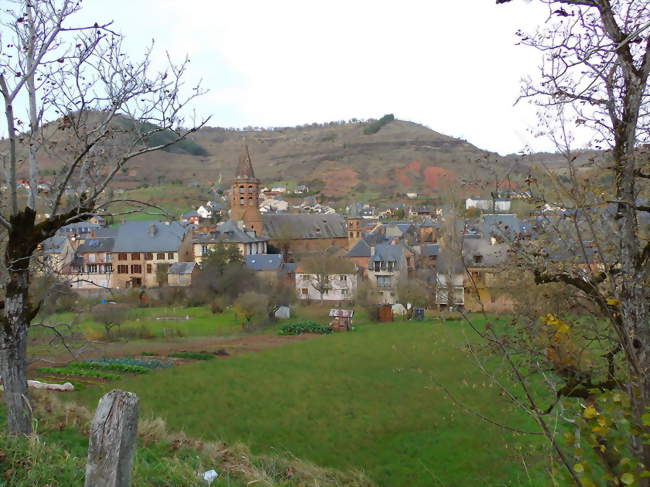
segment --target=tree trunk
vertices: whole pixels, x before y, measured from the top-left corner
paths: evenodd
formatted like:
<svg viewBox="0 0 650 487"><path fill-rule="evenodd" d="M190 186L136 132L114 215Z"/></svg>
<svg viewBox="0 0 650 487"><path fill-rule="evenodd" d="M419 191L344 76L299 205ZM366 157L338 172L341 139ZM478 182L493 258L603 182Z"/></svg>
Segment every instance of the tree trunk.
<svg viewBox="0 0 650 487"><path fill-rule="evenodd" d="M27 334L29 325L28 312L28 271L11 273L11 280L7 287L5 301L5 319L0 330L0 373L3 379L4 395L7 412L7 424L9 433L30 435L32 431L31 416L31 408L27 388L26 366L27 362Z"/></svg>

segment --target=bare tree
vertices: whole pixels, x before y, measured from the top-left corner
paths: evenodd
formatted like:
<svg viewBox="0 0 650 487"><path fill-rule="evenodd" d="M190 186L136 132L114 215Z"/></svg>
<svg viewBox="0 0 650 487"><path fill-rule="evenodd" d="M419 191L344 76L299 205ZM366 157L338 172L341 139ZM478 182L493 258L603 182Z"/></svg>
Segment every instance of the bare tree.
<svg viewBox="0 0 650 487"><path fill-rule="evenodd" d="M544 224L544 234L554 236L531 245L512 242L519 268L531 271L536 284L562 283L576 290L579 298L589 300L595 307L593 325L546 316L541 325L530 322L517 346L532 353L525 362L518 360L511 345L488 329L484 335L512 366L525 395L521 402L534 415L576 485L594 485L580 461L574 464L561 449L544 416L570 397L586 401L584 412L575 422L585 422L590 432L583 440L591 446L608 485L650 485L647 473L650 469L649 421L644 416L650 406L650 332L648 309L650 298L650 244L640 231L639 218L650 209L639 196L647 193L648 157L642 148L650 139L650 125L648 77L650 73L650 4L645 0L538 0L550 7L546 27L533 34L518 32L522 44L540 50L544 60L538 78L525 81L522 96L539 105L542 123L540 134L550 135L570 163L571 184L558 187L563 207L570 206L562 218L548 219ZM611 186L600 188L572 165L576 157L571 147L584 135L591 135L594 148L607 150L607 166L599 169L612 172ZM542 408L521 372L523 366L537 371L557 394L550 408ZM620 397L620 405L629 404L629 427L607 412L609 405ZM532 341L545 334L547 339L540 352L533 352ZM614 432L624 435L623 444L616 443ZM619 395L609 397L608 391L616 391Z"/></svg>
<svg viewBox="0 0 650 487"><path fill-rule="evenodd" d="M0 370L4 384L9 432L26 434L31 432L31 412L27 391L26 374L27 334L30 324L39 311L39 303L29 305L30 259L40 243L51 236L64 225L86 219L97 212L106 210L112 202L107 199L109 184L131 159L172 145L199 128L205 120L185 129L182 113L189 101L203 92L199 87L186 87L183 83L188 61L175 64L170 61L165 69L157 72L152 66L150 49L139 62L130 60L123 50L121 37L111 30L110 24L74 25L74 15L82 8L79 0L14 0L2 13L2 35L0 45L0 94L4 103L6 140L2 146L2 160L8 199L0 203L0 224L7 233L3 266L7 272L3 315L0 319ZM50 193L39 197L39 170L46 159L60 164ZM28 179L26 199L19 194L19 178L22 174ZM156 136L165 135L164 142L156 143Z"/></svg>

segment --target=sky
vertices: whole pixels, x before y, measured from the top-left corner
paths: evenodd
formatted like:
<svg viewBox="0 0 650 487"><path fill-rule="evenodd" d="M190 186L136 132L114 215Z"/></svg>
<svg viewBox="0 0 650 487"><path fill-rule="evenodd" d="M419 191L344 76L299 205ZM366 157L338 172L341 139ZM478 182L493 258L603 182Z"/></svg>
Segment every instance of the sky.
<svg viewBox="0 0 650 487"><path fill-rule="evenodd" d="M83 12L78 15L78 22L113 20L115 29L124 35L130 55L137 58L153 39L160 61L166 52L179 61L186 55L191 59L190 77L210 91L194 105L200 115L212 115L209 125L231 127L260 126L287 126L336 120L377 118L392 112L396 118L421 123L438 132L462 138L483 149L506 154L520 151L527 147L535 151L551 149L550 142L531 136L536 120L534 107L524 103L515 105L522 77L535 74L541 59L536 51L516 45L516 30L532 31L546 20L547 13L540 2L521 0L497 7L494 0L327 0L86 0Z"/></svg>

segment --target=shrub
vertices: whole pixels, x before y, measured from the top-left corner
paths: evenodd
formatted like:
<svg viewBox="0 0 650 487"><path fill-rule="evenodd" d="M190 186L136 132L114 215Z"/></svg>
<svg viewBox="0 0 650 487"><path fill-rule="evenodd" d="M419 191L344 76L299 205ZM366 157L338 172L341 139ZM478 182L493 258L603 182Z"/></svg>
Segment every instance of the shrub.
<svg viewBox="0 0 650 487"><path fill-rule="evenodd" d="M155 338L155 335L147 325L142 324L136 327L122 328L118 329L116 333L113 334L114 338L139 339L150 339Z"/></svg>
<svg viewBox="0 0 650 487"><path fill-rule="evenodd" d="M317 323L313 322L299 322L297 323L287 324L282 327L279 333L281 335L298 335L306 333L323 334L329 334L333 332L331 326L327 325L321 325Z"/></svg>
<svg viewBox="0 0 650 487"><path fill-rule="evenodd" d="M222 294L218 296L214 297L210 303L210 309L213 314L219 314L223 313L230 303L228 298Z"/></svg>
<svg viewBox="0 0 650 487"><path fill-rule="evenodd" d="M92 320L103 325L105 332L105 338L109 340L114 339L112 330L115 328L119 328L124 321L126 321L128 312L128 306L117 304L99 304L92 309Z"/></svg>
<svg viewBox="0 0 650 487"><path fill-rule="evenodd" d="M164 287L160 289L159 295L159 299L160 303L166 306L187 306L188 300L188 294L185 289L177 287Z"/></svg>

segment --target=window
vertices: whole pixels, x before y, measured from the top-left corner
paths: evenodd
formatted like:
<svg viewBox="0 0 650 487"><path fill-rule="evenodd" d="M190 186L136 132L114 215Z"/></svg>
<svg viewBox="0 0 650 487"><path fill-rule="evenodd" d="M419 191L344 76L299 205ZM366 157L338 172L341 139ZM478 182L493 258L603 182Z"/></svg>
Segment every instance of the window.
<svg viewBox="0 0 650 487"><path fill-rule="evenodd" d="M91 274L97 273L98 269L98 265L96 264L89 264L87 267L87 272Z"/></svg>
<svg viewBox="0 0 650 487"><path fill-rule="evenodd" d="M392 283L392 280L391 276L377 276L377 286L382 288L391 287Z"/></svg>
<svg viewBox="0 0 650 487"><path fill-rule="evenodd" d="M201 248L201 255L204 256L208 254L209 250L208 246L206 245L202 245Z"/></svg>
<svg viewBox="0 0 650 487"><path fill-rule="evenodd" d="M376 272L379 272L381 269L381 263L377 261L378 262L374 262L374 269L372 269Z"/></svg>
<svg viewBox="0 0 650 487"><path fill-rule="evenodd" d="M239 187L239 193L242 194L245 192L245 189L243 185Z"/></svg>
<svg viewBox="0 0 650 487"><path fill-rule="evenodd" d="M339 279L342 281L347 281L347 275L341 275L340 274Z"/></svg>
<svg viewBox="0 0 650 487"><path fill-rule="evenodd" d="M118 265L117 272L118 270L118 274L128 274L128 265Z"/></svg>
<svg viewBox="0 0 650 487"><path fill-rule="evenodd" d="M105 256L105 262L112 262L112 254L110 253L106 253Z"/></svg>
<svg viewBox="0 0 650 487"><path fill-rule="evenodd" d="M391 272L395 270L395 262L393 261L388 261L387 264L387 269L390 273Z"/></svg>
<svg viewBox="0 0 650 487"><path fill-rule="evenodd" d="M140 253L131 253L131 260L140 260Z"/></svg>
<svg viewBox="0 0 650 487"><path fill-rule="evenodd" d="M496 303L497 299L496 300L496 296L492 295L491 294L490 299L492 304Z"/></svg>
<svg viewBox="0 0 650 487"><path fill-rule="evenodd" d="M167 258L171 260L175 259L174 258L174 252L168 252L167 254Z"/></svg>
<svg viewBox="0 0 650 487"><path fill-rule="evenodd" d="M118 253L118 260L122 261L126 261L128 258L127 253Z"/></svg>
<svg viewBox="0 0 650 487"><path fill-rule="evenodd" d="M144 259L147 260L153 260L153 253L148 252L144 254Z"/></svg>
<svg viewBox="0 0 650 487"><path fill-rule="evenodd" d="M146 264L146 270L148 274L151 274L152 272L152 264Z"/></svg>
<svg viewBox="0 0 650 487"><path fill-rule="evenodd" d="M138 264L135 264L131 265L131 273L134 274L138 274L142 273L142 266Z"/></svg>
<svg viewBox="0 0 650 487"><path fill-rule="evenodd" d="M481 255L474 255L473 259L475 264L476 263L479 264L483 262L483 256Z"/></svg>
<svg viewBox="0 0 650 487"><path fill-rule="evenodd" d="M105 264L104 268L104 272L107 273L112 273L113 271L112 264Z"/></svg>
<svg viewBox="0 0 650 487"><path fill-rule="evenodd" d="M348 295L348 289L341 289L340 291L343 296Z"/></svg>
<svg viewBox="0 0 650 487"><path fill-rule="evenodd" d="M304 295L308 295L308 288L302 288L301 290L301 294Z"/></svg>
<svg viewBox="0 0 650 487"><path fill-rule="evenodd" d="M157 258L159 260L164 260L165 258L165 253L157 253L156 259Z"/></svg>

